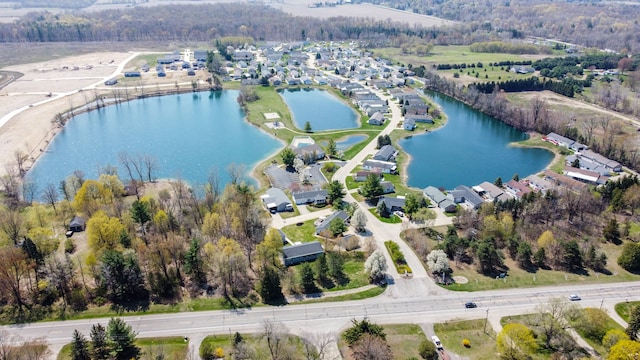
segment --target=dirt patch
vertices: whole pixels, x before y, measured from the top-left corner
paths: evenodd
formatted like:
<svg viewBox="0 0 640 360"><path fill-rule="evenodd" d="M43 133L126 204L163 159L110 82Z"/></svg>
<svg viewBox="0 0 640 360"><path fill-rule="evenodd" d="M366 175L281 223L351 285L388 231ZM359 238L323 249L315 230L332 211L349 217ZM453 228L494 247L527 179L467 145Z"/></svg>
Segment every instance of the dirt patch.
<svg viewBox="0 0 640 360"><path fill-rule="evenodd" d="M5 71L0 71L0 90L14 81L23 76L23 74L19 72Z"/></svg>
<svg viewBox="0 0 640 360"><path fill-rule="evenodd" d="M453 279L457 284L465 284L469 282L469 281L466 277L462 276L454 276Z"/></svg>

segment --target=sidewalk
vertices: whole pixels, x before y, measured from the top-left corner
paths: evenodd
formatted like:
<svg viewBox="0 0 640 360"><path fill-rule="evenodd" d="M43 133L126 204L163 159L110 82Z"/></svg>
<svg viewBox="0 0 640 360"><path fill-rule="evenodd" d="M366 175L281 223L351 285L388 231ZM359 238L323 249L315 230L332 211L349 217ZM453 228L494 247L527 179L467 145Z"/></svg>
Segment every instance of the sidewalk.
<svg viewBox="0 0 640 360"><path fill-rule="evenodd" d="M310 294L304 294L290 295L284 297L288 303L300 302L300 301L320 299L328 298L357 293L371 289L377 287L377 285L368 285L361 287L352 289L336 291L316 293Z"/></svg>

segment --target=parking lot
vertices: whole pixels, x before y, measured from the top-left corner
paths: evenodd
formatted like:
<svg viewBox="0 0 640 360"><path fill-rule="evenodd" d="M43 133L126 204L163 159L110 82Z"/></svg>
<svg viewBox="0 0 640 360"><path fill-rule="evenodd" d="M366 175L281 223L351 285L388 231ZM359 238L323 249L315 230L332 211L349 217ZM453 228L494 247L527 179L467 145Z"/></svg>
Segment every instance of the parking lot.
<svg viewBox="0 0 640 360"><path fill-rule="evenodd" d="M293 184L302 185L298 174L294 171L287 171L284 167L280 167L275 164L271 164L264 172L269 179L273 187L279 188L284 190L294 188ZM310 185L317 188L321 188L327 181L321 171L321 164L314 164L307 167L306 172L307 172Z"/></svg>

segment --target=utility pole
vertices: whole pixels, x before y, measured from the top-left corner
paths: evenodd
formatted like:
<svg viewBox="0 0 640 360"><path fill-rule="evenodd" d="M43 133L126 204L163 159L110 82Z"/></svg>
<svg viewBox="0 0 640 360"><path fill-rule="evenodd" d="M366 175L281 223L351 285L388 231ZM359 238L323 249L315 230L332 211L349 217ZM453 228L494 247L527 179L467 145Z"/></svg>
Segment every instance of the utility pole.
<svg viewBox="0 0 640 360"><path fill-rule="evenodd" d="M488 320L488 317L489 309L487 306L486 311L486 316L484 326L483 332L486 334L486 328Z"/></svg>

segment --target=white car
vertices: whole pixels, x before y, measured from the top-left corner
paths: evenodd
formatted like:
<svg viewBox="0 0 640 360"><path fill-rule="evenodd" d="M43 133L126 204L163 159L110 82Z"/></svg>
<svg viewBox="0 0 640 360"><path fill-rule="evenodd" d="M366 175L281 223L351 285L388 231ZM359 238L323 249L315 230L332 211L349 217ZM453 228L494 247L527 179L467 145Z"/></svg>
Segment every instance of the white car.
<svg viewBox="0 0 640 360"><path fill-rule="evenodd" d="M439 338L435 335L431 337L432 340L435 345L437 350L443 350L443 347L441 343Z"/></svg>
<svg viewBox="0 0 640 360"><path fill-rule="evenodd" d="M568 297L570 301L578 301L582 299L577 295L575 294L570 294L572 295L568 295L570 296Z"/></svg>

